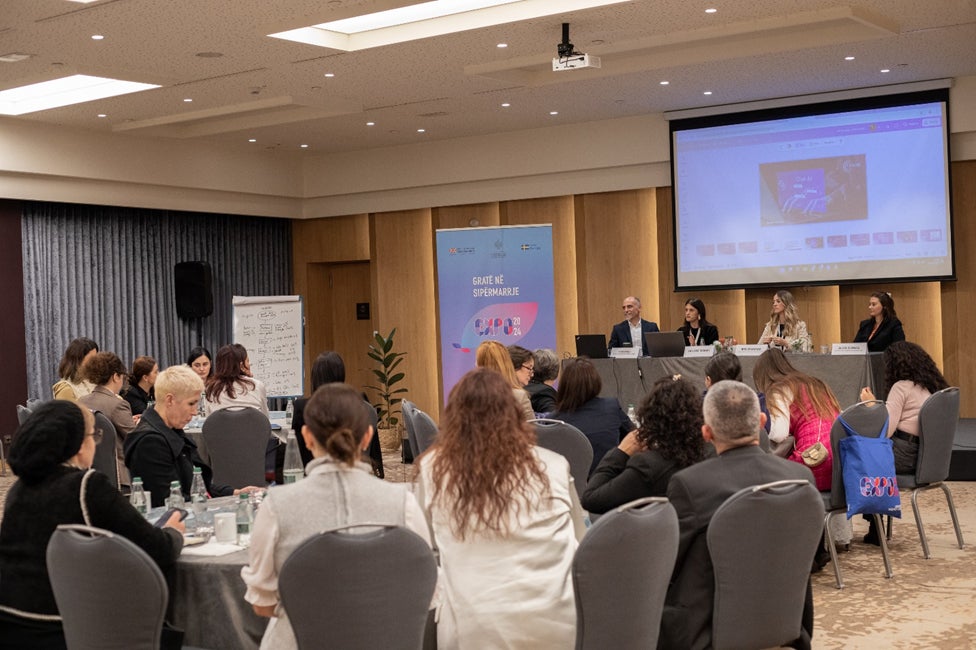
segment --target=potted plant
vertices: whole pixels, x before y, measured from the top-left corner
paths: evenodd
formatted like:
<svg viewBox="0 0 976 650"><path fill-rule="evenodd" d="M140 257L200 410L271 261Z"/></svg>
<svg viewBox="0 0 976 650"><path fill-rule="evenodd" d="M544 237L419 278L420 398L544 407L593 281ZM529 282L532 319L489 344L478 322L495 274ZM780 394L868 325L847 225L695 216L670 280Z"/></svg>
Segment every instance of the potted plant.
<svg viewBox="0 0 976 650"><path fill-rule="evenodd" d="M377 332L374 336L374 342L369 345L368 356L376 363L372 371L376 378L378 384L365 387L376 392L376 402L372 405L377 409L378 419L378 431L381 447L387 450L398 450L402 443L402 436L399 417L402 398L397 396L407 392L406 388L395 388L405 379L405 373L397 370L403 359L405 352L394 351L394 338L396 330L394 327L386 337Z"/></svg>

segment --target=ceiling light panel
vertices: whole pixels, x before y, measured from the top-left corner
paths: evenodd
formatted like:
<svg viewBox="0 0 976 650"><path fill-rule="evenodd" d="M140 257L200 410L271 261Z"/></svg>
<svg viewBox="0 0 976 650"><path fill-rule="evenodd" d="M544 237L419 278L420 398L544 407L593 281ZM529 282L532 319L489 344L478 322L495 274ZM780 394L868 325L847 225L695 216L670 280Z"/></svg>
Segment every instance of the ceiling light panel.
<svg viewBox="0 0 976 650"><path fill-rule="evenodd" d="M160 87L157 85L84 75L70 76L6 90L0 92L0 114L14 116L101 99Z"/></svg>

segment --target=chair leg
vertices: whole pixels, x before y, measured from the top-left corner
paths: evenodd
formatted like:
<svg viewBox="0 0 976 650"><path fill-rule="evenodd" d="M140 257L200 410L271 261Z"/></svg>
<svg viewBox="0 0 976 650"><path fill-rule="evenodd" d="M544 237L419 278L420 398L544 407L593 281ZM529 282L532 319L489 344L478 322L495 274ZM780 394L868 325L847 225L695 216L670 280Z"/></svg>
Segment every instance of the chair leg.
<svg viewBox="0 0 976 650"><path fill-rule="evenodd" d="M832 516L839 513L831 510L825 513L824 524L824 528L829 552L831 557L831 561L834 569L837 589L843 589L844 586L838 561L836 549L830 529L830 521Z"/></svg>
<svg viewBox="0 0 976 650"><path fill-rule="evenodd" d="M885 578L892 578L892 571L888 553L888 549L886 537L884 534L879 534L879 538L885 570ZM873 515L875 524L879 532L883 530L883 523L879 514Z"/></svg>
<svg viewBox="0 0 976 650"><path fill-rule="evenodd" d="M918 494L925 488L917 488L912 491L911 504L923 550L923 555L925 559L930 559L930 554L927 539L924 530L924 526L917 504L917 500Z"/></svg>
<svg viewBox="0 0 976 650"><path fill-rule="evenodd" d="M885 515L886 523L886 537L889 542L892 538L893 518L891 515Z"/></svg>
<svg viewBox="0 0 976 650"><path fill-rule="evenodd" d="M950 514L953 524L959 549L963 549L964 545L964 542L962 534L951 493L948 487L943 483L939 483L940 486L946 497Z"/></svg>

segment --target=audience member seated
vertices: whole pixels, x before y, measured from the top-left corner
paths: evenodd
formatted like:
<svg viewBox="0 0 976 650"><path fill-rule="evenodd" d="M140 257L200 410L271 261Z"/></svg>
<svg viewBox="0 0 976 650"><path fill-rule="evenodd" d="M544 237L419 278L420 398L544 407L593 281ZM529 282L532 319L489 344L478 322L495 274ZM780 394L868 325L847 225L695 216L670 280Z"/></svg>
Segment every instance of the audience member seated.
<svg viewBox="0 0 976 650"><path fill-rule="evenodd" d="M141 477L146 490L151 493L153 507L162 506L169 493L171 481L179 481L185 499L189 499L189 495L194 467L200 467L207 490L211 497L238 495L242 490L212 483L212 470L199 456L195 442L183 433L183 428L196 414L203 383L197 374L186 366L173 366L161 372L156 381L156 403L145 411L136 428L126 439L124 445L125 462L133 477ZM243 488L248 491L255 488Z"/></svg>
<svg viewBox="0 0 976 650"><path fill-rule="evenodd" d="M624 299L622 309L626 320L613 326L608 345L609 348L624 347L637 347L641 356L650 356L644 337L644 333L660 331L656 322L647 321L641 318L641 300L634 296L629 296Z"/></svg>
<svg viewBox="0 0 976 650"><path fill-rule="evenodd" d="M531 351L523 347L516 345L510 345L507 348L518 383L524 389L528 386L534 376L535 368L535 360Z"/></svg>
<svg viewBox="0 0 976 650"><path fill-rule="evenodd" d="M311 374L312 390L313 395L321 386L333 383L344 383L346 375L344 362L339 354L333 351L327 351L319 354L312 366ZM305 445L301 430L304 423L304 409L309 398L302 397L294 401L294 412L292 422L292 428L295 432L303 463L306 467L313 457L311 452ZM370 437L368 452L373 473L379 478L384 478L384 472L382 454L377 434ZM371 404L363 400L364 409L374 410Z"/></svg>
<svg viewBox="0 0 976 650"><path fill-rule="evenodd" d="M602 387L602 383L599 373L588 358L581 357L568 360L564 365L560 381L556 411L549 416L554 419L561 420L578 428L589 440L593 449L593 462L590 469L591 474L606 453L619 444L636 426L623 411L615 398L599 397Z"/></svg>
<svg viewBox="0 0 976 650"><path fill-rule="evenodd" d="M668 496L679 517L679 547L674 571L666 599L658 648L679 650L711 648L712 611L714 596L714 575L706 541L706 534L712 515L726 499L742 488L784 479L801 479L814 482L809 468L760 451L758 433L764 424L755 392L743 383L722 380L712 386L705 397L702 433L705 440L713 443L718 456L693 465L674 474L668 487ZM809 586L803 620L804 636L793 646L808 648L812 634L813 604Z"/></svg>
<svg viewBox="0 0 976 650"><path fill-rule="evenodd" d="M560 371L559 359L553 350L547 349L538 349L533 352L534 364L534 371L531 380L525 388L529 395L533 411L538 414L548 414L555 410L558 395L554 385Z"/></svg>
<svg viewBox="0 0 976 650"><path fill-rule="evenodd" d="M799 319L799 314L792 294L784 289L774 293L770 318L760 336L759 343L782 349L789 350L797 348L801 351L809 351L812 342L805 322Z"/></svg>
<svg viewBox="0 0 976 650"><path fill-rule="evenodd" d="M63 630L46 568L46 548L52 532L61 524L84 524L108 530L132 541L150 555L164 570L175 561L182 547L184 526L177 512L160 529L147 522L103 475L90 469L99 435L94 428L94 419L90 411L66 400L56 400L39 405L15 434L8 458L11 468L18 478L7 495L0 534L0 649L65 649Z"/></svg>
<svg viewBox="0 0 976 650"><path fill-rule="evenodd" d="M741 363L737 355L731 352L724 351L718 353L711 357L705 367L705 376L704 380L707 394L707 390L711 385L720 381L731 380L741 382L743 377ZM771 425L769 412L767 408L765 394L757 391L761 412L765 415L766 419L764 431L768 434Z"/></svg>
<svg viewBox="0 0 976 650"><path fill-rule="evenodd" d="M665 377L655 383L638 408L639 429L629 432L620 444L605 455L591 475L582 498L582 505L588 512L601 514L641 497L665 496L671 476L677 471L702 460L705 454L705 446L701 435L702 417L702 400L692 384L685 379Z"/></svg>
<svg viewBox="0 0 976 650"><path fill-rule="evenodd" d="M525 421L508 382L496 372L478 368L466 374L452 390L437 440L419 459L417 497L425 511L442 567L442 604L438 613L437 646L443 648L573 648L576 636L576 617L571 568L575 550L585 528L566 459L557 453L535 446L532 426Z"/></svg>
<svg viewBox="0 0 976 650"><path fill-rule="evenodd" d="M684 333L685 342L686 346L707 345L713 345L719 338L718 327L706 320L706 310L703 301L698 298L692 298L685 301L684 312L684 323L678 330Z"/></svg>
<svg viewBox="0 0 976 650"><path fill-rule="evenodd" d="M820 443L826 456L817 464L807 463L813 471L818 489L824 491L831 489L832 461L830 430L840 410L837 400L828 386L819 379L796 370L780 350L773 348L763 353L757 361L753 371L754 385L766 394L772 421L769 437L772 443L779 443L792 434L795 440L793 448L785 457L793 462L804 464L803 453Z"/></svg>
<svg viewBox="0 0 976 650"><path fill-rule="evenodd" d="M205 411L207 415L217 410L238 406L244 406L258 409L267 416L269 415L266 390L263 382L253 377L247 352L243 345L237 343L223 346L218 350L211 377L206 381L205 402Z"/></svg>
<svg viewBox="0 0 976 650"><path fill-rule="evenodd" d="M318 388L304 407L305 424L301 428L300 434L314 458L307 468L307 479L271 489L257 513L252 534L248 565L240 572L247 588L245 597L257 614L271 618L260 647L289 650L297 647L293 631L278 599L278 575L285 560L305 540L319 533L353 525L386 525L405 526L429 542L427 524L414 496L401 485L384 482L370 475L370 467L359 461L374 434L361 394L347 384L332 383Z"/></svg>
<svg viewBox="0 0 976 650"><path fill-rule="evenodd" d="M81 369L85 361L98 352L98 344L89 338L81 337L73 340L67 348L59 364L58 372L60 379L52 387L53 398L74 401L80 397L89 394L95 387L85 380L82 374Z"/></svg>
<svg viewBox="0 0 976 650"><path fill-rule="evenodd" d="M529 420L536 418L528 394L519 380L514 370L512 359L506 347L497 341L489 340L481 343L476 351L476 367L483 367L499 372L510 386L523 415L524 419Z"/></svg>
<svg viewBox="0 0 976 650"><path fill-rule="evenodd" d="M120 489L126 490L130 485L130 478L124 462L123 445L125 438L135 429L136 425L128 402L120 397L119 393L124 381L126 369L119 357L111 352L99 352L89 359L83 368L84 377L95 387L91 393L79 398L78 402L93 411L100 411L110 420L115 429L116 437L115 441L116 457L119 473Z"/></svg>
<svg viewBox="0 0 976 650"><path fill-rule="evenodd" d="M128 377L128 386L122 397L129 403L133 416L140 416L154 399L154 392L153 387L160 368L153 357L141 356L133 360L132 369Z"/></svg>
<svg viewBox="0 0 976 650"><path fill-rule="evenodd" d="M901 321L897 317L893 300L887 292L873 292L869 300L868 309L869 318L860 322L858 331L853 342L866 342L869 352L884 352L892 343L906 340Z"/></svg>
<svg viewBox="0 0 976 650"><path fill-rule="evenodd" d="M209 350L203 347L194 347L190 352L187 358L186 364L194 370L204 383L213 375L213 358Z"/></svg>

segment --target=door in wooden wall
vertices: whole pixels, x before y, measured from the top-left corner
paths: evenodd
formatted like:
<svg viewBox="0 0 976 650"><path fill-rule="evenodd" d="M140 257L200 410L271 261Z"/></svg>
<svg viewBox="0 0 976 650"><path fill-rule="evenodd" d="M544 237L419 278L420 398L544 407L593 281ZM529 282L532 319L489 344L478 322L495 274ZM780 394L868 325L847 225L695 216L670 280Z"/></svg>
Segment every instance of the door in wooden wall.
<svg viewBox="0 0 976 650"><path fill-rule="evenodd" d="M346 382L360 389L365 385L373 383L367 352L373 333L371 313L363 320L357 318L357 305L370 305L370 278L369 261L342 263L317 263L308 265L308 295L306 299L308 371L310 377L311 365L320 352L330 350L338 352L346 363ZM307 388L312 388L309 381Z"/></svg>

